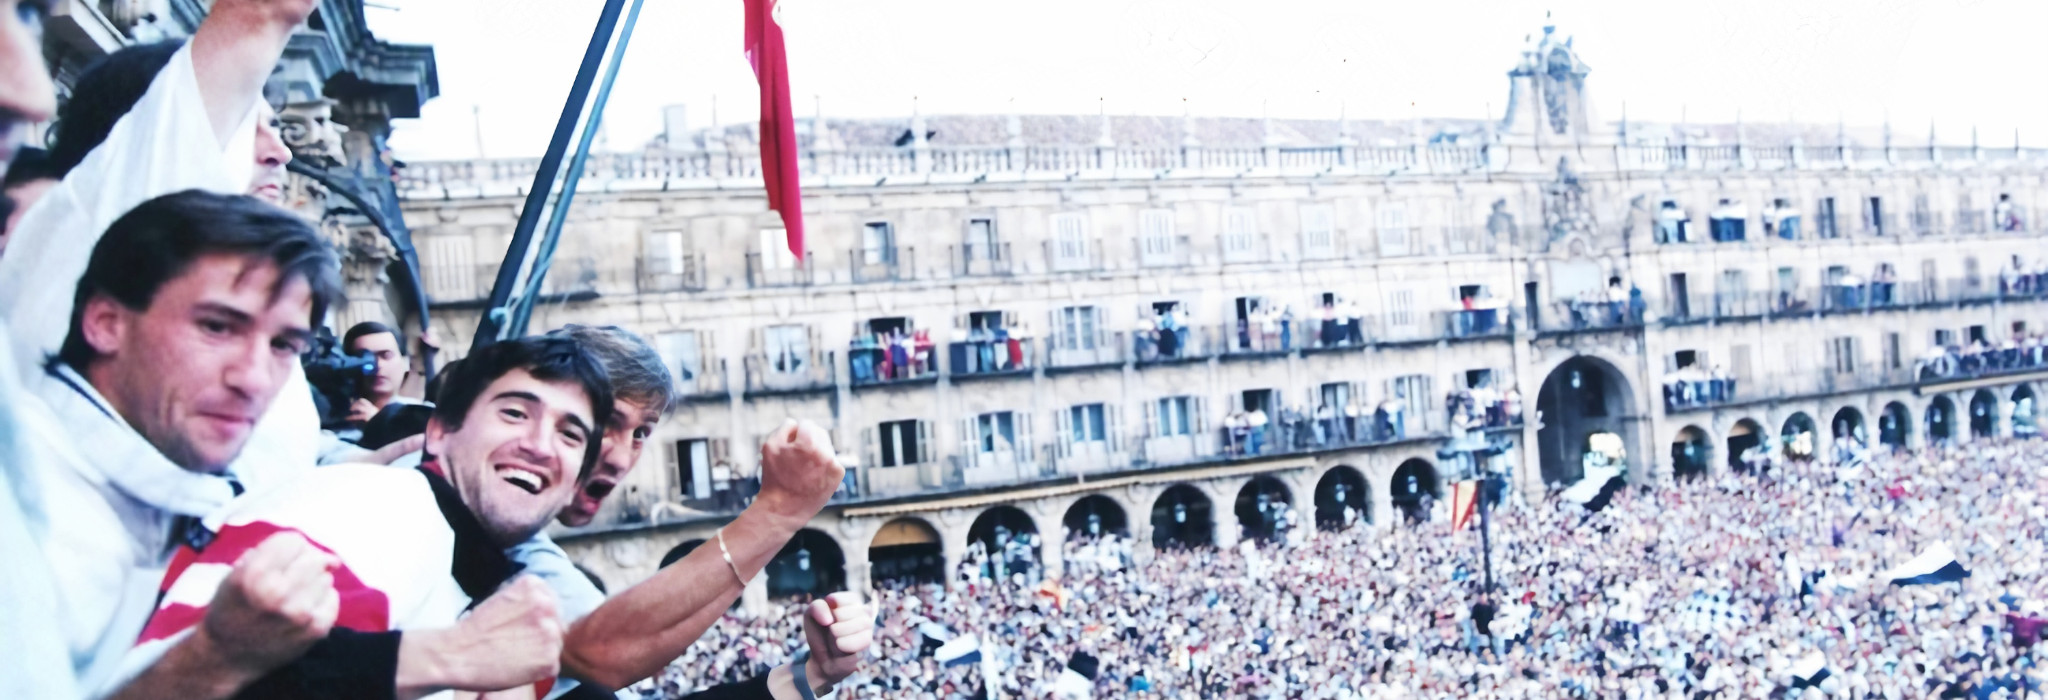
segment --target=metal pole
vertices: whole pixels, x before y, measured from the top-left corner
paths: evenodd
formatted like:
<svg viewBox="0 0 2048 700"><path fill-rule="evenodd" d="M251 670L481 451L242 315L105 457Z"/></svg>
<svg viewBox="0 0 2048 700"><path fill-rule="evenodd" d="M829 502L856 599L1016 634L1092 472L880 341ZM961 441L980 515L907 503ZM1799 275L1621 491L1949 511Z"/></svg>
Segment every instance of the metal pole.
<svg viewBox="0 0 2048 700"><path fill-rule="evenodd" d="M552 137L527 196L512 238L500 267L488 302L472 344L472 352L485 348L497 341L508 320L506 307L517 284L520 270L530 249L541 211L545 206L575 126L589 97L589 91L604 53L614 33L625 0L606 0Z"/></svg>
<svg viewBox="0 0 2048 700"><path fill-rule="evenodd" d="M1482 480L1478 495L1478 508L1481 520L1482 548L1484 572L1485 597L1489 599L1495 590L1491 558L1490 535L1490 512L1488 492L1493 477L1488 473Z"/></svg>
<svg viewBox="0 0 2048 700"><path fill-rule="evenodd" d="M571 159L562 190L553 208L522 299L510 312L509 337L526 336L535 301L540 295L545 277L550 270L553 257L592 146L601 125L606 106L638 19L644 0L634 0L612 51L612 55L574 155Z"/></svg>

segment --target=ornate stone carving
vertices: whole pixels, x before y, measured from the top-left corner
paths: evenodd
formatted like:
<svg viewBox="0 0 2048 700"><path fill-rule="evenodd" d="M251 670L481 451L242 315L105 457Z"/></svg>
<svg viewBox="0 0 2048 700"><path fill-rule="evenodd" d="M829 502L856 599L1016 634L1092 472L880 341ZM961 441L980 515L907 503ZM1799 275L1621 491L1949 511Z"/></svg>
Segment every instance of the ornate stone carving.
<svg viewBox="0 0 2048 700"><path fill-rule="evenodd" d="M288 104L278 114L281 125L280 137L291 150L295 159L325 168L343 165L347 159L342 145L348 128L333 121L333 109L337 103L333 100L322 99L313 101Z"/></svg>
<svg viewBox="0 0 2048 700"><path fill-rule="evenodd" d="M1548 243L1552 244L1572 236L1579 236L1589 240L1596 236L1596 224L1589 202L1585 186L1571 169L1567 158L1559 157L1556 180L1544 186L1544 213L1545 229L1548 234Z"/></svg>
<svg viewBox="0 0 2048 700"><path fill-rule="evenodd" d="M1507 203L1504 198L1495 200L1491 205L1491 211L1485 225L1485 230L1491 244L1502 241L1516 242L1516 223L1512 214L1507 211Z"/></svg>

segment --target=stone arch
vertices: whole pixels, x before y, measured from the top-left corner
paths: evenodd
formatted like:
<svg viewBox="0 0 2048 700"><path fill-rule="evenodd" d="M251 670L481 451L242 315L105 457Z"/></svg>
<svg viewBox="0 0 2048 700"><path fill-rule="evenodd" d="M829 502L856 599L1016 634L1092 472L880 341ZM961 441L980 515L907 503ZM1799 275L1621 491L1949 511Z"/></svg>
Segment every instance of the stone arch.
<svg viewBox="0 0 2048 700"><path fill-rule="evenodd" d="M1782 451L1785 457L1793 459L1808 459L1813 457L1818 450L1816 429L1813 419L1805 411L1798 411L1788 416L1781 427Z"/></svg>
<svg viewBox="0 0 2048 700"><path fill-rule="evenodd" d="M1560 363L1546 375L1539 392L1537 406L1544 419L1537 436L1541 475L1545 483L1555 485L1570 484L1582 478L1593 435L1618 434L1624 452L1638 444L1635 433L1637 408L1633 384L1611 361L1592 355L1576 355ZM1624 461L1636 456L1623 454Z"/></svg>
<svg viewBox="0 0 2048 700"><path fill-rule="evenodd" d="M1189 484L1181 483L1165 489L1153 503L1151 518L1154 547L1162 549L1171 547L1182 548L1208 545L1214 541L1214 518L1212 501L1202 490Z"/></svg>
<svg viewBox="0 0 2048 700"><path fill-rule="evenodd" d="M1076 501L1067 510L1062 520L1067 538L1084 537L1097 537L1108 535L1129 536L1128 517L1123 506L1105 494L1091 494Z"/></svg>
<svg viewBox="0 0 2048 700"><path fill-rule="evenodd" d="M1838 441L1848 438L1852 438L1860 442L1867 441L1867 431L1864 425L1862 412L1854 406L1844 406L1836 412L1830 423L1832 439Z"/></svg>
<svg viewBox="0 0 2048 700"><path fill-rule="evenodd" d="M1925 413L1926 432L1929 442L1937 443L1952 440L1956 437L1956 413L1953 401L1948 396L1937 396L1930 401Z"/></svg>
<svg viewBox="0 0 2048 700"><path fill-rule="evenodd" d="M1970 402L1969 419L1970 434L1974 438L1987 438L1996 437L1999 432L1998 428L1999 414L1998 407L1999 401L1995 393L1986 387L1975 392Z"/></svg>
<svg viewBox="0 0 2048 700"><path fill-rule="evenodd" d="M768 595L773 598L816 597L845 589L845 558L839 544L828 535L817 530L806 528L797 532L769 563L766 568Z"/></svg>
<svg viewBox="0 0 2048 700"><path fill-rule="evenodd" d="M1430 505L1441 496L1441 486L1436 468L1433 464L1423 458L1411 458L1401 463L1395 470L1390 481L1389 487L1393 503L1410 521L1419 521L1427 517Z"/></svg>
<svg viewBox="0 0 2048 700"><path fill-rule="evenodd" d="M878 589L891 584L915 584L941 583L945 581L943 540L937 528L926 520L910 515L891 520L880 527L869 543L870 583Z"/></svg>
<svg viewBox="0 0 2048 700"><path fill-rule="evenodd" d="M1762 426L1756 420L1746 417L1736 421L1730 428L1725 439L1726 455L1726 462L1731 470L1737 472L1747 471L1748 465L1743 456L1751 450L1763 444L1767 437Z"/></svg>
<svg viewBox="0 0 2048 700"><path fill-rule="evenodd" d="M1298 526L1298 516L1294 516L1295 523L1289 522L1294 510L1292 492L1285 483L1270 475L1258 475L1247 481L1238 491L1234 500L1234 513L1245 537L1262 542L1272 541L1283 536L1290 527Z"/></svg>
<svg viewBox="0 0 2048 700"><path fill-rule="evenodd" d="M1687 425L1676 434L1671 445L1672 471L1674 478L1686 478L1703 476L1707 473L1712 462L1712 443L1706 431L1696 425Z"/></svg>
<svg viewBox="0 0 2048 700"><path fill-rule="evenodd" d="M2040 434L2036 420L2038 402L2033 389L2027 384L2021 384L2015 388L2011 394L2011 404L2009 410L2011 421L2011 433L2017 437L2031 437Z"/></svg>
<svg viewBox="0 0 2048 700"><path fill-rule="evenodd" d="M978 542L986 554L984 573L995 579L1007 579L1010 573L1025 573L1031 578L1029 570L1039 564L1042 544L1036 520L1023 510L1011 505L997 505L984 510L974 521L968 531L967 543L970 547Z"/></svg>
<svg viewBox="0 0 2048 700"><path fill-rule="evenodd" d="M679 544L664 554L659 563L658 568L664 568L685 557L707 541L703 539L692 539Z"/></svg>
<svg viewBox="0 0 2048 700"><path fill-rule="evenodd" d="M1366 478L1360 470L1347 465L1337 465L1326 470L1314 488L1315 522L1319 528L1327 530L1343 529L1355 521L1372 522L1369 489Z"/></svg>
<svg viewBox="0 0 2048 700"><path fill-rule="evenodd" d="M1893 449L1901 449L1908 446L1911 436L1912 417L1910 409L1903 402L1893 401L1885 406L1879 418L1878 433L1880 443Z"/></svg>

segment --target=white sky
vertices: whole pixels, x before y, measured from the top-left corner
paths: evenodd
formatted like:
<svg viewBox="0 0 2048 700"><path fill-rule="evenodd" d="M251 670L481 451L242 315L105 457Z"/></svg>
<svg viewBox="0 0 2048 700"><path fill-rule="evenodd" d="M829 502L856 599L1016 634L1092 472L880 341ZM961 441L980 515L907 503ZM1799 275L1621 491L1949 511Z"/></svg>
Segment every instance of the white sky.
<svg viewBox="0 0 2048 700"><path fill-rule="evenodd" d="M783 0L797 115L806 118L819 98L828 117L908 117L915 96L925 113L1094 113L1101 103L1113 114L1181 114L1184 105L1199 115L1335 118L1341 106L1355 118L1472 117L1503 111L1510 69L1527 35L1540 35L1546 9L1592 69L1588 85L1599 116L1613 122L1625 107L1631 120L1726 122L1798 121L1876 125L1889 118L1901 142L1920 143L1933 123L1945 143L1965 144L1974 125L1986 145L2009 146L2017 128L2028 145L2048 143L2048 95L2036 78L2048 6L2043 0L1551 0ZM366 13L380 38L436 46L442 93L417 120L402 122L392 142L401 156L416 160L478 156L504 157L537 155L544 149L602 2L598 0L378 0ZM648 0L606 115L608 145L633 149L659 131L662 105L686 104L692 127L708 124L714 97L722 124L758 119L758 91L742 53L742 0Z"/></svg>

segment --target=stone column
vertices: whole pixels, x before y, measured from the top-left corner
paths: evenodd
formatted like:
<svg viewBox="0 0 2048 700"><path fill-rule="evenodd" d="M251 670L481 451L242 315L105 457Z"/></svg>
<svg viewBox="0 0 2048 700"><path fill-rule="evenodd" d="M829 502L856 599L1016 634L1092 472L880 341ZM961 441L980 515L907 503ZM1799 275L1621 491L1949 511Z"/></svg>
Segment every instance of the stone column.
<svg viewBox="0 0 2048 700"><path fill-rule="evenodd" d="M846 590L856 592L862 595L864 599L872 597L872 566L868 546L849 546L845 543L841 543L841 548L845 558Z"/></svg>

